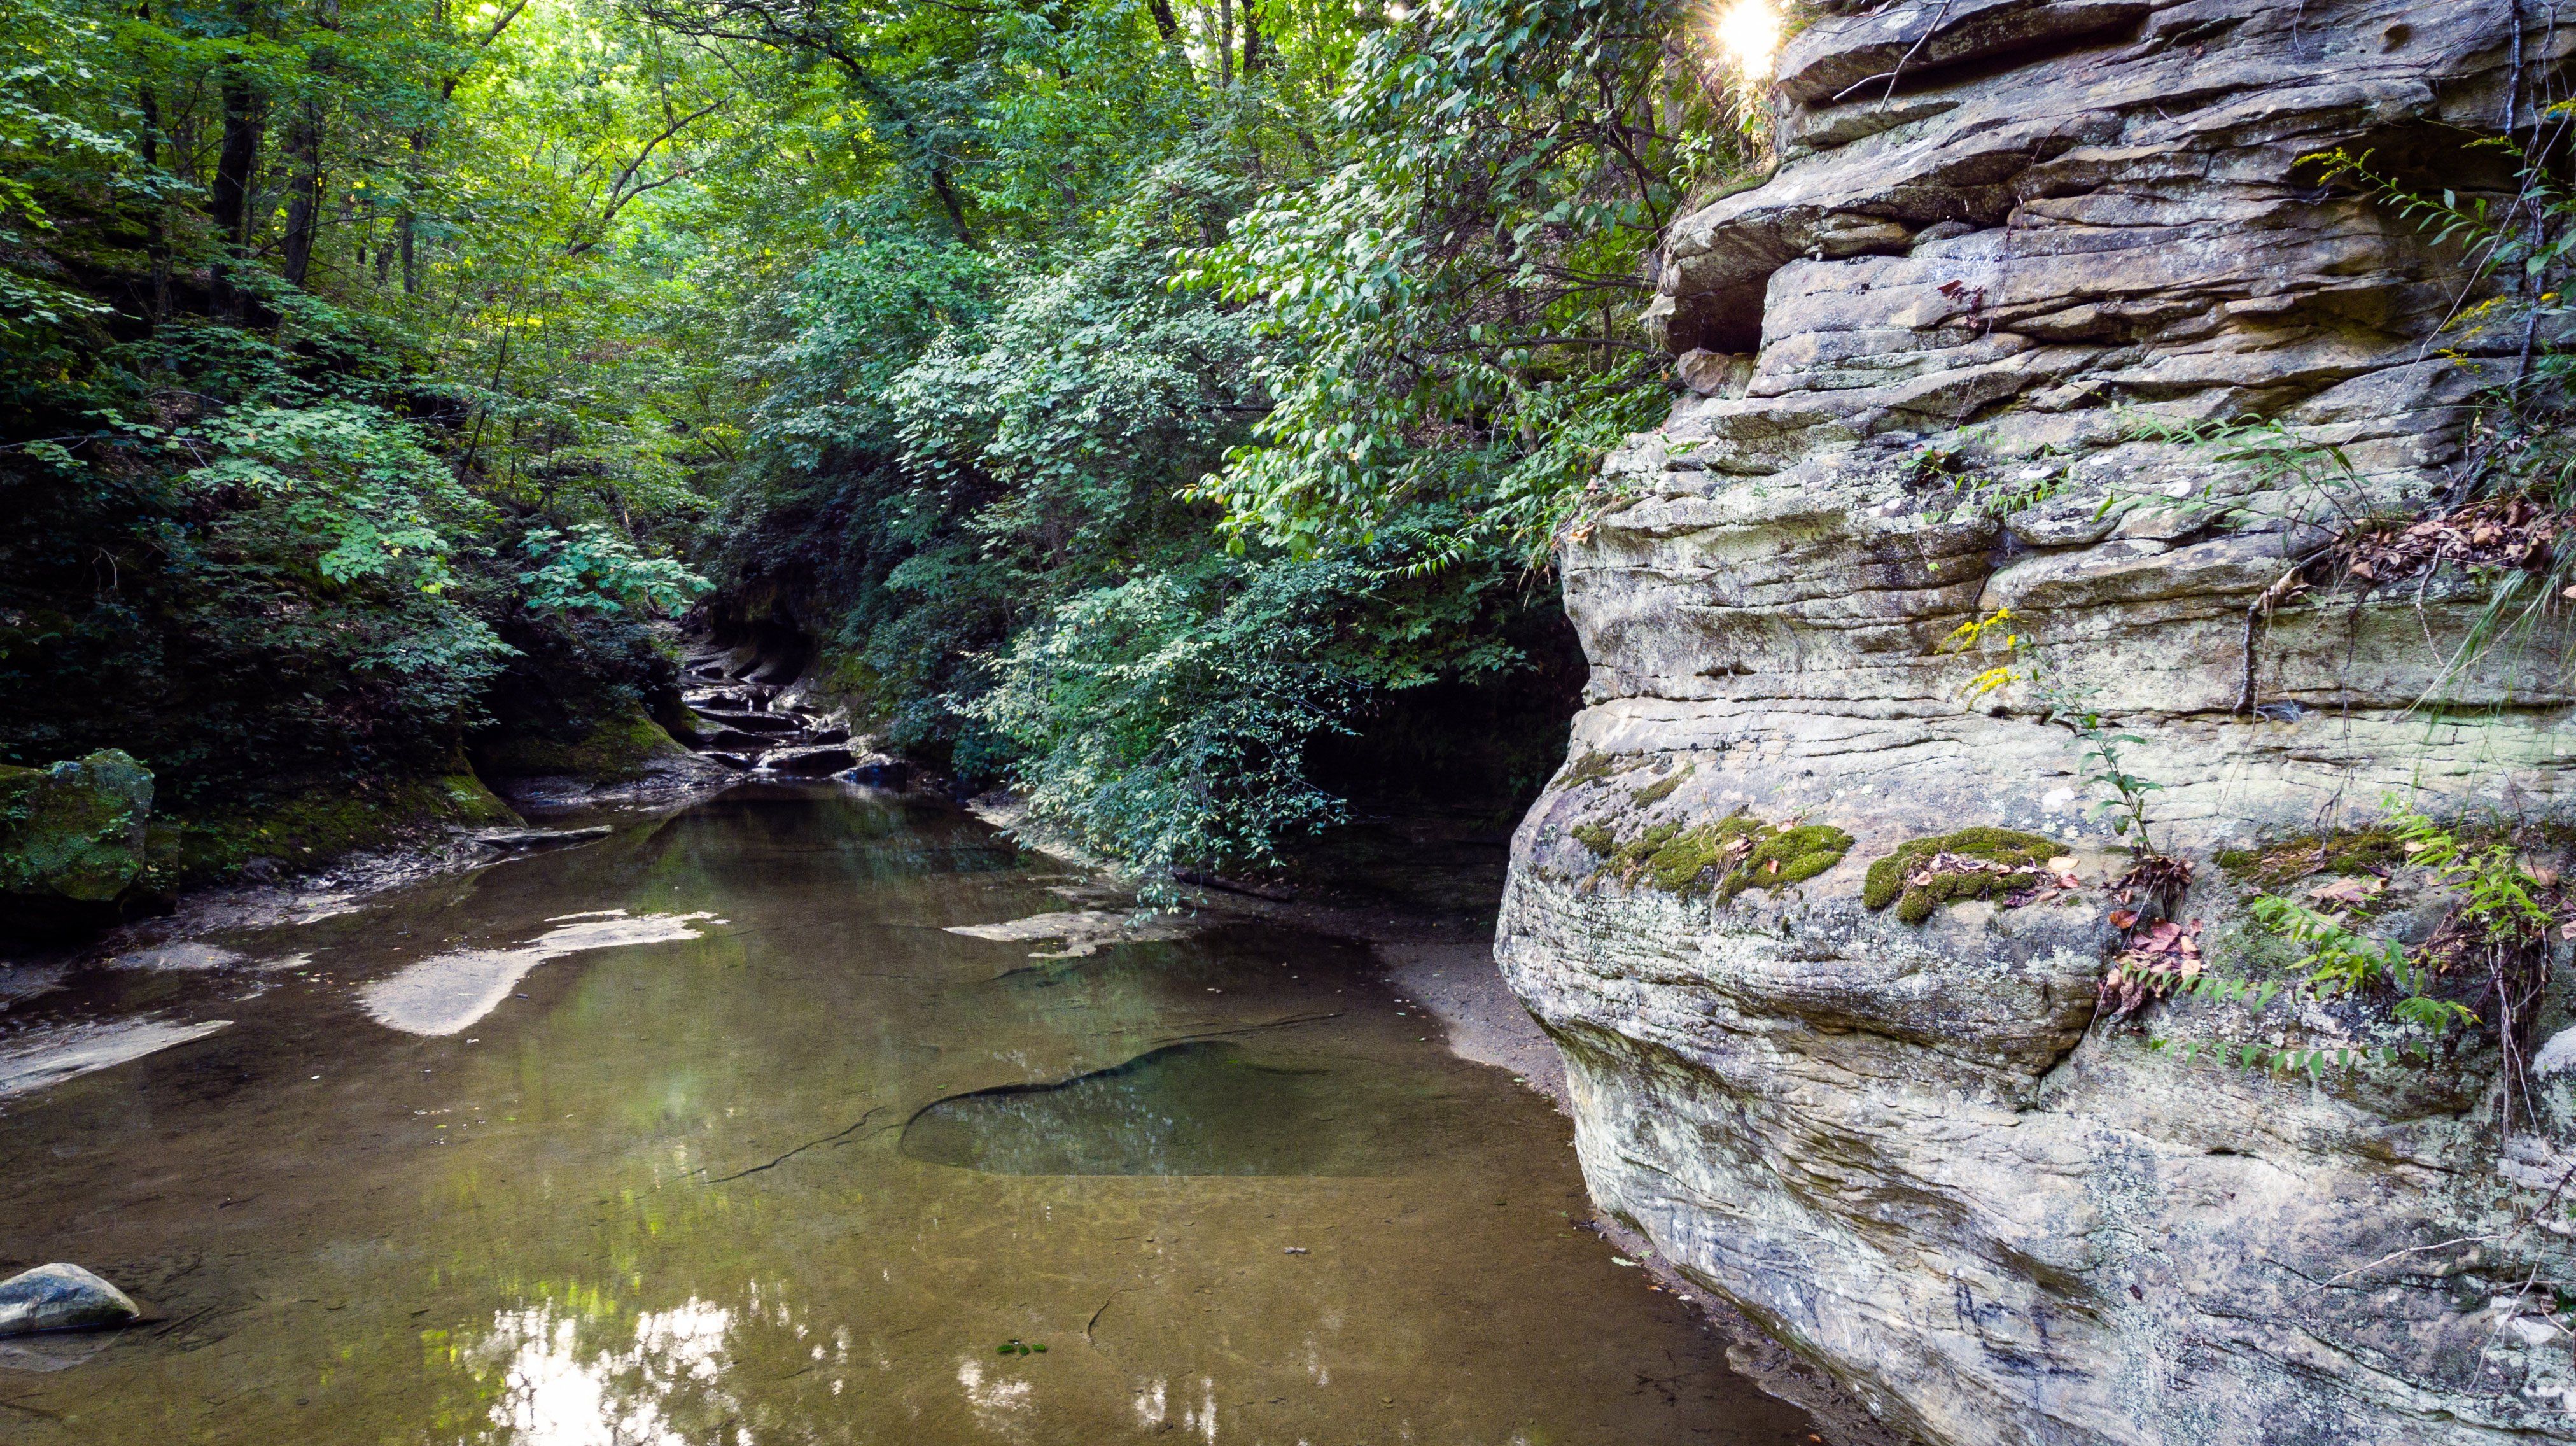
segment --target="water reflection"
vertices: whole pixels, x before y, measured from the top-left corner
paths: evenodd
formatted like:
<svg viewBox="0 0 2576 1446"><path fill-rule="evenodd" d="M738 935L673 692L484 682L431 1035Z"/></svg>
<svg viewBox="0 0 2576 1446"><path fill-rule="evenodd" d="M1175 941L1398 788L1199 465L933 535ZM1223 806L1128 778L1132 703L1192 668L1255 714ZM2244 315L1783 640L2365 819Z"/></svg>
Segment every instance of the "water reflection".
<svg viewBox="0 0 2576 1446"><path fill-rule="evenodd" d="M1417 1162L1468 1121L1451 1113L1455 1102L1432 1075L1365 1058L1278 1051L1255 1054L1232 1042L1192 1042L1157 1049L1124 1064L1054 1084L1005 1086L939 1100L913 1116L901 1138L905 1154L929 1162L1009 1175L1344 1176L1394 1173Z"/></svg>
<svg viewBox="0 0 2576 1446"><path fill-rule="evenodd" d="M692 1446L719 1438L709 1433L732 1423L734 1443L751 1446L755 1437L733 1419L740 1405L721 1385L730 1364L726 1340L734 1312L694 1296L678 1307L636 1317L623 1345L611 1349L589 1346L583 1336L617 1329L613 1320L586 1319L549 1303L498 1313L492 1332L472 1354L476 1365L498 1370L502 1392L490 1411L497 1438L521 1446Z"/></svg>

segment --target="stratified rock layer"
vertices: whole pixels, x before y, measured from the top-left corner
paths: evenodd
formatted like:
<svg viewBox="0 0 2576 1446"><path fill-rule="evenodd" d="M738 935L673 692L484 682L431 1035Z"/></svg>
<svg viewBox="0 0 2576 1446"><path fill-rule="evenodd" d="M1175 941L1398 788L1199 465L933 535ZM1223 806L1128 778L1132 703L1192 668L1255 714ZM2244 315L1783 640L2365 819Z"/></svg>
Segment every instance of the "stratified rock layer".
<svg viewBox="0 0 2576 1446"><path fill-rule="evenodd" d="M2096 1027L2096 990L2113 940L2099 883L2121 860L2065 729L2038 721L2042 692L2083 700L2138 736L2123 763L2148 780L2156 844L2202 863L2186 914L2207 916L2212 957L2251 947L2215 849L2373 816L2385 789L2533 814L2558 809L2569 695L2559 620L2459 666L2484 590L2457 571L2291 600L2249 634L2248 607L2359 511L2427 507L2462 477L2477 390L2517 368L2522 334L2434 338L2467 297L2455 262L2381 207L2320 185L2314 153L2363 148L2404 184L2473 191L2510 184L2510 161L2465 143L2534 117L2576 31L2500 4L1936 0L1814 19L1780 58L1782 168L1675 225L1653 316L1698 393L1606 465L1607 504L1566 548L1566 600L1594 667L1570 760L1519 831L1497 950L1507 976L1567 1055L1584 1167L1599 1200L1902 1428L1935 1443L2455 1443L2576 1438L2571 1335L2543 1281L2575 1279L2559 1223L2515 1227L2576 1162L2553 1137L2500 1131L2494 1057L2287 1078L2183 1063L2148 1037L2363 1043L2357 1015L2160 1005L2152 1029ZM1952 901L1918 927L1860 903L1865 868L1908 841L1982 825L2050 836L2092 888L2035 908ZM1714 824L1734 811L1848 831L1850 852L1810 878L1727 878ZM2287 476L2171 439L2178 425L2264 416L2348 459ZM2007 655L1943 646L1956 627L2003 608L2025 640L2014 680L1965 707L1969 681Z"/></svg>

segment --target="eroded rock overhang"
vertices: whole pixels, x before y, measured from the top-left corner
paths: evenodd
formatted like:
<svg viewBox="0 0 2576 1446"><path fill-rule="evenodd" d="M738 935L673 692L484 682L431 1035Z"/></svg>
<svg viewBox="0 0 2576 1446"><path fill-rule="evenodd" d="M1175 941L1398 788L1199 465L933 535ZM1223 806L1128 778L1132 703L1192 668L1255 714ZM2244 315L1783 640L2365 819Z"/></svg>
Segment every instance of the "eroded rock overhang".
<svg viewBox="0 0 2576 1446"><path fill-rule="evenodd" d="M2111 934L2099 908L2013 911L1969 901L1913 926L1861 904L1865 868L1905 842L1976 825L2050 840L2096 881L2123 858L2067 743L2019 681L1966 707L1966 687L1996 657L1943 646L1960 624L2009 608L2047 685L2136 731L2125 766L2154 781L2158 843L2204 864L2187 908L2232 928L2215 850L2370 815L2390 788L2544 816L2559 811L2569 693L2557 623L2459 668L2485 594L2461 574L2323 590L2248 624L2249 606L2358 512L2432 508L2464 479L2479 392L2520 367L2520 333L2444 330L2476 298L2455 255L2368 198L2322 184L2313 155L2346 147L2407 186L2501 193L2513 162L2470 142L2535 122L2576 36L2535 5L1930 2L1814 13L1779 58L1778 171L1673 226L1650 319L1700 394L1608 461L1602 507L1564 548L1565 596L1593 669L1568 764L1522 825L1496 950L1508 977L1567 1053L1585 1170L1600 1201L1903 1428L1935 1443L2576 1440L2576 1375L2559 1327L2461 1293L2476 1270L2344 1272L2433 1241L2514 1230L2514 1193L2576 1161L2563 1140L2497 1137L2490 1060L2327 1085L2185 1066L2134 1038L2088 1031ZM2352 472L2326 488L2170 439L2175 426L2244 416L2340 449ZM1653 838L1766 849L1798 827L1822 831L1746 888L1661 887ZM1773 832L1734 839L1717 826L1742 811Z"/></svg>

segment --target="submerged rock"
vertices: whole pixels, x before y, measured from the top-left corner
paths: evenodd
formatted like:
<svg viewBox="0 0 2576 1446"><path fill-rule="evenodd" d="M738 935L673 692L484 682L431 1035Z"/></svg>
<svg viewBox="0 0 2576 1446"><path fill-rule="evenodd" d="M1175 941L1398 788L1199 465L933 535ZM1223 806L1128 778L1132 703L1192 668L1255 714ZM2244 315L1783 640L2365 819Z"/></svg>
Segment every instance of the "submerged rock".
<svg viewBox="0 0 2576 1446"><path fill-rule="evenodd" d="M2313 184L2304 158L2344 145L2435 191L2510 192L2510 162L2468 142L2535 119L2536 76L2558 74L2576 33L2503 5L1958 3L1820 12L1782 53L1781 169L1673 225L1653 317L1698 392L1605 462L1604 509L1563 548L1566 600L1592 669L1569 760L1520 827L1496 945L1506 977L1565 1053L1583 1168L1598 1202L1901 1430L1938 1446L2302 1446L2576 1440L2576 1369L2548 1282L2576 1279L2563 1191L2576 1176L2576 1112L2506 1098L2491 1043L2404 1066L2265 1071L2187 1062L2184 1046L2368 1043L2353 1011L2174 1001L2118 1024L2099 1005L2126 853L2047 694L2119 720L2121 768L2146 780L2157 846L2201 865L2178 916L2205 920L2213 970L2286 980L2241 939L2243 894L2212 861L2251 837L2369 821L2383 791L2564 826L2567 615L2536 615L2526 648L2466 649L2489 595L2461 572L2275 591L2346 515L2420 513L2461 475L2476 389L2510 375L2523 335L2442 332L2470 283L2419 230L2362 197ZM1655 870L1655 848L1737 817L1848 833L1849 852L1800 881L1763 870L1732 898L1705 871ZM2329 489L2231 462L2172 429L2237 415L2272 419L2350 460ZM2019 649L1944 641L2006 607ZM2540 1018L2568 1017L2563 960ZM1962 849L1967 830L2015 840L2012 851Z"/></svg>
<svg viewBox="0 0 2576 1446"><path fill-rule="evenodd" d="M76 1264L56 1263L36 1267L0 1282L0 1336L115 1326L140 1318L141 1308L118 1288Z"/></svg>

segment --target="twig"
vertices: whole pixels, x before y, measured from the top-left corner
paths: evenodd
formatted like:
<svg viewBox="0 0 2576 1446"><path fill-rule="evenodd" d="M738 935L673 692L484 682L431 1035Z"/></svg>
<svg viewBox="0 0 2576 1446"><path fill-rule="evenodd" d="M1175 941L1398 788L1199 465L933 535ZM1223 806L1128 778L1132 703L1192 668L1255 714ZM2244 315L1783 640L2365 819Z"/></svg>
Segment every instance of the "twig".
<svg viewBox="0 0 2576 1446"><path fill-rule="evenodd" d="M2242 716L2253 705L2256 670L2255 633L2258 615L2267 613L2280 599L2288 585L2316 561L2329 553L2335 544L2330 542L2302 558L2256 596L2247 608L2242 656L2242 678L2239 695L2230 711L2232 716Z"/></svg>
<svg viewBox="0 0 2576 1446"><path fill-rule="evenodd" d="M1838 103L1869 84L1881 80L1887 81L1887 87L1882 96L1882 101L1890 99L1905 67L1919 52L1937 30L1953 0L1944 0L1925 31L1899 60L1892 71L1873 74L1853 83L1831 97L1829 104Z"/></svg>
<svg viewBox="0 0 2576 1446"><path fill-rule="evenodd" d="M2318 1293L2352 1277L2414 1254L2446 1249L2460 1244L2493 1242L2510 1239L2510 1235L2473 1235L2394 1252L2364 1265L2330 1278L2313 1287L2300 1298Z"/></svg>

